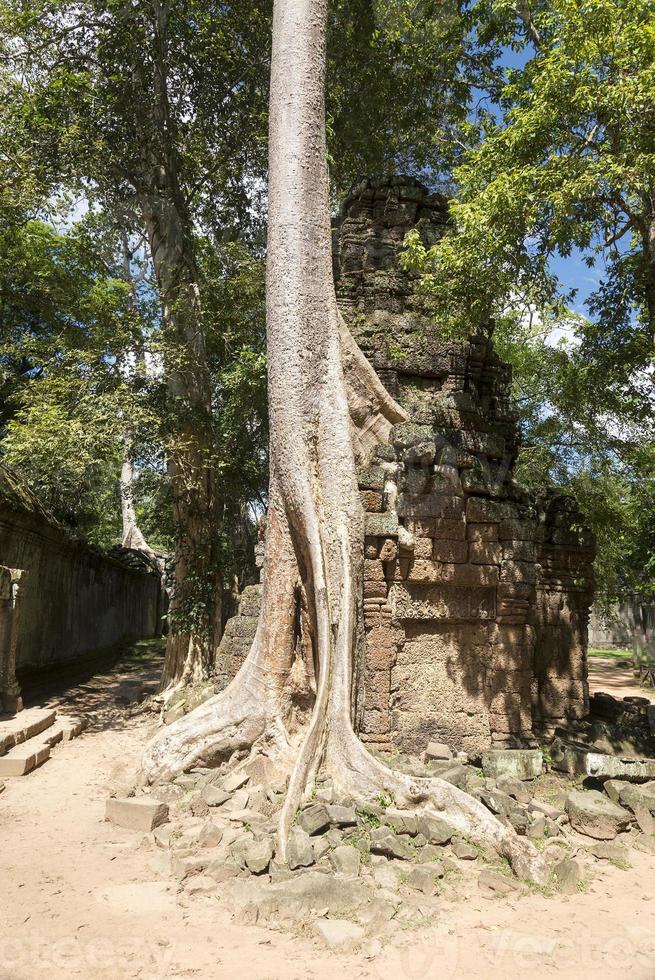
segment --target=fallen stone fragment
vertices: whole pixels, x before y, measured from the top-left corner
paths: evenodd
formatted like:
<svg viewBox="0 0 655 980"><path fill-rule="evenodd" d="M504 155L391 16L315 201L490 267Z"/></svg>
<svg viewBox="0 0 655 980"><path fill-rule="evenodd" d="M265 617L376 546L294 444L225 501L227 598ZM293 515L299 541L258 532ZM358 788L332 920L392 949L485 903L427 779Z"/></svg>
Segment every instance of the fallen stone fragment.
<svg viewBox="0 0 655 980"><path fill-rule="evenodd" d="M113 823L126 829L145 832L152 832L155 828L168 821L169 815L168 805L157 800L147 797L111 798L106 801L106 819Z"/></svg>
<svg viewBox="0 0 655 980"><path fill-rule="evenodd" d="M519 884L512 878L489 869L486 869L478 875L478 887L485 897L499 896L513 893L521 889Z"/></svg>
<svg viewBox="0 0 655 980"><path fill-rule="evenodd" d="M370 851L375 854L380 854L402 860L411 860L415 855L414 849L410 846L408 838L395 834L386 827L379 827L371 831L371 836Z"/></svg>
<svg viewBox="0 0 655 980"><path fill-rule="evenodd" d="M418 815L407 811L389 808L385 811L383 819L385 824L393 829L398 833L406 833L415 836L418 832Z"/></svg>
<svg viewBox="0 0 655 980"><path fill-rule="evenodd" d="M633 785L626 781L615 779L609 779L604 782L603 789L612 802L619 803L619 800L621 792L625 787Z"/></svg>
<svg viewBox="0 0 655 980"><path fill-rule="evenodd" d="M655 779L655 759L623 758L613 755L596 752L579 743L563 743L556 740L551 747L553 769L567 773L570 777L587 776L603 779L615 778L627 781L638 781L648 779Z"/></svg>
<svg viewBox="0 0 655 980"><path fill-rule="evenodd" d="M434 742L429 742L425 751L425 755L427 759L444 760L451 760L453 756L452 752L449 746L444 743Z"/></svg>
<svg viewBox="0 0 655 980"><path fill-rule="evenodd" d="M573 790L566 797L566 807L572 827L579 832L599 840L613 840L619 832L626 830L630 823L630 814L598 791L585 791Z"/></svg>
<svg viewBox="0 0 655 980"><path fill-rule="evenodd" d="M410 871L406 879L405 884L413 890L418 891L427 896L432 896L436 894L438 890L438 878L437 869L432 867L417 866Z"/></svg>
<svg viewBox="0 0 655 980"><path fill-rule="evenodd" d="M473 860L477 859L478 855L477 849L472 845L465 841L458 838L454 838L451 844L453 854L461 860Z"/></svg>
<svg viewBox="0 0 655 980"><path fill-rule="evenodd" d="M417 829L425 838L430 844L445 845L451 840L453 833L452 828L444 821L439 818L423 814L417 815Z"/></svg>
<svg viewBox="0 0 655 980"><path fill-rule="evenodd" d="M636 816L637 810L645 809L652 814L655 814L655 781L643 784L626 784L621 787L619 794L620 805L629 808Z"/></svg>
<svg viewBox="0 0 655 980"><path fill-rule="evenodd" d="M565 811L561 808L535 798L533 798L528 805L529 812L540 813L555 820L559 819Z"/></svg>
<svg viewBox="0 0 655 980"><path fill-rule="evenodd" d="M338 873L355 877L359 875L361 860L361 856L360 852L356 847L349 845L341 845L333 850L330 854L329 860L334 870Z"/></svg>
<svg viewBox="0 0 655 980"><path fill-rule="evenodd" d="M515 804L512 798L499 790L483 790L476 794L482 803L495 815L508 816L511 811L515 809Z"/></svg>
<svg viewBox="0 0 655 980"><path fill-rule="evenodd" d="M219 826L209 819L203 825L198 835L198 844L203 847L216 847L221 841L223 837L223 828Z"/></svg>
<svg viewBox="0 0 655 980"><path fill-rule="evenodd" d="M234 793L248 782L250 778L249 773L244 770L240 770L228 774L222 781L223 789L230 794Z"/></svg>
<svg viewBox="0 0 655 980"><path fill-rule="evenodd" d="M362 927L347 920L331 919L319 919L314 922L312 927L317 935L325 944L328 948L343 950L353 948L364 940L365 932Z"/></svg>
<svg viewBox="0 0 655 980"><path fill-rule="evenodd" d="M328 813L327 806L321 803L312 805L301 811L298 817L298 824L306 833L311 834L319 833L325 830L329 827L331 822Z"/></svg>
<svg viewBox="0 0 655 980"><path fill-rule="evenodd" d="M290 869L294 870L300 867L310 867L314 862L314 854L311 841L307 832L300 827L295 827L290 831L287 849L287 862Z"/></svg>
<svg viewBox="0 0 655 980"><path fill-rule="evenodd" d="M272 838L266 837L259 841L255 841L248 846L245 851L245 863L248 869L254 874L261 874L266 871L273 856L274 849Z"/></svg>
<svg viewBox="0 0 655 980"><path fill-rule="evenodd" d="M341 827L357 825L357 814L354 807L339 805L327 805L327 814L331 825L335 825Z"/></svg>
<svg viewBox="0 0 655 980"><path fill-rule="evenodd" d="M311 842L315 863L319 861L330 851L331 847L330 841L328 839L326 835L311 838Z"/></svg>
<svg viewBox="0 0 655 980"><path fill-rule="evenodd" d="M527 835L529 824L529 820L527 811L517 807L508 814L508 820L518 835L523 836Z"/></svg>
<svg viewBox="0 0 655 980"><path fill-rule="evenodd" d="M170 824L166 824L155 829L153 835L154 841L157 847L164 849L170 848L171 844L171 837L173 830Z"/></svg>
<svg viewBox="0 0 655 980"><path fill-rule="evenodd" d="M590 853L599 860L605 860L614 863L628 863L628 850L623 844L602 841L592 845L589 849Z"/></svg>
<svg viewBox="0 0 655 980"><path fill-rule="evenodd" d="M529 804L532 798L532 794L525 782L511 775L504 774L498 777L496 781L497 789L516 800L518 803Z"/></svg>
<svg viewBox="0 0 655 980"><path fill-rule="evenodd" d="M532 780L541 775L543 764L543 755L540 749L493 749L482 754L482 768L485 776L496 778L503 775L509 775L521 780Z"/></svg>
<svg viewBox="0 0 655 980"><path fill-rule="evenodd" d="M571 895L576 893L582 880L582 869L578 861L571 859L565 859L556 864L553 870L553 877L559 890L565 894Z"/></svg>
<svg viewBox="0 0 655 980"><path fill-rule="evenodd" d="M537 812L532 814L532 818L527 830L527 835L530 839L537 840L543 838L546 834L546 816L541 813Z"/></svg>
<svg viewBox="0 0 655 980"><path fill-rule="evenodd" d="M202 799L211 807L221 806L231 798L231 794L223 789L212 784L208 784L203 789L201 793Z"/></svg>

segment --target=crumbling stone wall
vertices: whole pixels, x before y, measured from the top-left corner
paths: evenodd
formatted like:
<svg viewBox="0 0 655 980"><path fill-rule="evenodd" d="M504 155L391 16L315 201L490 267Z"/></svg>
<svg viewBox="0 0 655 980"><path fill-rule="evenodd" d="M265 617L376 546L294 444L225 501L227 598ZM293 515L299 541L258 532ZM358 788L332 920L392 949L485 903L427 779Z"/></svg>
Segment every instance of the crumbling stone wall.
<svg viewBox="0 0 655 980"><path fill-rule="evenodd" d="M359 343L388 389L408 410L412 420L394 428L390 445L379 447L359 478L366 517L364 592L366 631L366 685L361 737L382 747L391 742L408 751L420 751L429 739L445 740L453 747L478 753L492 744L524 744L565 717L580 717L587 709L586 624L592 589L593 542L587 533L574 530L581 522L571 501L560 496L538 501L511 478L518 449L516 415L510 398L511 370L496 355L488 330L465 341L444 340L437 325L426 314L397 256L406 233L416 226L427 245L434 242L449 222L445 200L409 178L359 184L345 202L335 241L335 271L341 308Z"/></svg>
<svg viewBox="0 0 655 980"><path fill-rule="evenodd" d="M395 427L389 444L377 447L371 460L362 460L359 483L366 519L364 586L365 645L364 696L359 712L360 737L382 749L394 745L408 752L420 752L431 739L477 755L492 745L523 746L567 717L581 717L587 711L586 628L592 593L593 542L571 500L558 494L535 496L517 485L512 476L518 449L517 416L511 400L511 370L496 354L488 328L465 341L445 340L417 297L411 277L400 267L399 254L407 231L417 228L425 244L433 244L448 225L447 203L411 177L357 185L346 200L334 237L334 270L340 307L356 339L388 389L408 411L411 420ZM228 624L217 660L217 686L222 689L242 663L255 632L261 588L249 587L237 615Z"/></svg>
<svg viewBox="0 0 655 980"><path fill-rule="evenodd" d="M5 467L0 464L0 564L12 570L14 589L20 587L20 613L17 630L14 622L15 669L20 673L47 665L73 660L89 652L161 633L163 598L159 574L137 553L120 550L113 554L104 553L72 538L40 505L37 498ZM0 582L0 622L3 614L2 597L12 585ZM5 596L5 623L12 617L8 606L13 600ZM18 584L17 572L24 572Z"/></svg>

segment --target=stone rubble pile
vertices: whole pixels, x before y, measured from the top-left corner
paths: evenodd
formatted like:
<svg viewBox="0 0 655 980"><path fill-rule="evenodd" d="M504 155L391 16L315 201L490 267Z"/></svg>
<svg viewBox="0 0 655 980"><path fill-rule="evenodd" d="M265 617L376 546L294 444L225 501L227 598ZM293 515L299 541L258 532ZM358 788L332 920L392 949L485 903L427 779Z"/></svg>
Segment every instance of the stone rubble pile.
<svg viewBox="0 0 655 980"><path fill-rule="evenodd" d="M216 770L195 769L152 793L107 801L107 818L121 827L146 834L144 844L154 850L153 866L161 873L179 879L181 901L209 895L225 903L242 923L259 923L292 930L306 929L329 946L346 949L382 932L428 923L444 901L472 885L483 898L516 897L530 888L513 877L506 862L493 851L481 850L434 814L400 808L383 796L364 807L338 797L330 780L319 779L298 814L289 838L287 861L283 865L276 857L275 834L287 784L265 757L258 756L226 775ZM472 794L504 823L536 843L550 861L553 888L573 895L602 861L626 865L630 851L618 838L633 846L654 850L655 780L640 783L608 779L604 791L585 789L547 767L541 750L490 750L483 755L480 767L471 765L462 754L456 759L447 745L428 744L421 760L401 755L393 765L421 776L440 776Z"/></svg>

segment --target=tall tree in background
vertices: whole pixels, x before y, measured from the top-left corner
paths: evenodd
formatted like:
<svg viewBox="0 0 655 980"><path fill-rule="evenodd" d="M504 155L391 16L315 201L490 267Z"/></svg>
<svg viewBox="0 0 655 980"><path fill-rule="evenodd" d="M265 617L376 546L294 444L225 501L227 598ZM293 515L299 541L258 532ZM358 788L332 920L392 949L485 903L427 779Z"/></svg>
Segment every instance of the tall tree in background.
<svg viewBox="0 0 655 980"><path fill-rule="evenodd" d="M267 257L267 337L270 427L270 487L262 609L254 642L244 666L227 690L169 727L150 744L143 763L149 780L166 779L193 765L214 765L245 749L264 750L291 774L278 828L277 855L284 862L288 835L299 803L322 765L344 795L363 802L386 792L399 803L446 814L449 822L475 840L498 848L521 874L539 879L544 864L531 844L500 824L480 803L443 780L413 778L387 768L368 753L353 730L352 711L357 647L362 618L363 514L357 486L353 427L378 442L386 441L391 426L406 415L390 397L352 339L339 314L332 275L324 100L327 0L275 0L270 103L268 252ZM309 717L302 709L314 695Z"/></svg>

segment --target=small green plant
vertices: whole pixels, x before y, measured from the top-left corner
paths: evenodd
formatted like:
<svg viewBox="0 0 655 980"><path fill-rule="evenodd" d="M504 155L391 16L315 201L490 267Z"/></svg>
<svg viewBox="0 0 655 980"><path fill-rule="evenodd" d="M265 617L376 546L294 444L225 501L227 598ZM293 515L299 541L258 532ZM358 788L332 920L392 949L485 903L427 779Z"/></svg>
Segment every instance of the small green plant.
<svg viewBox="0 0 655 980"><path fill-rule="evenodd" d="M381 792L376 799L376 801L383 809L387 809L393 805L394 801L394 797L390 794L385 792Z"/></svg>

